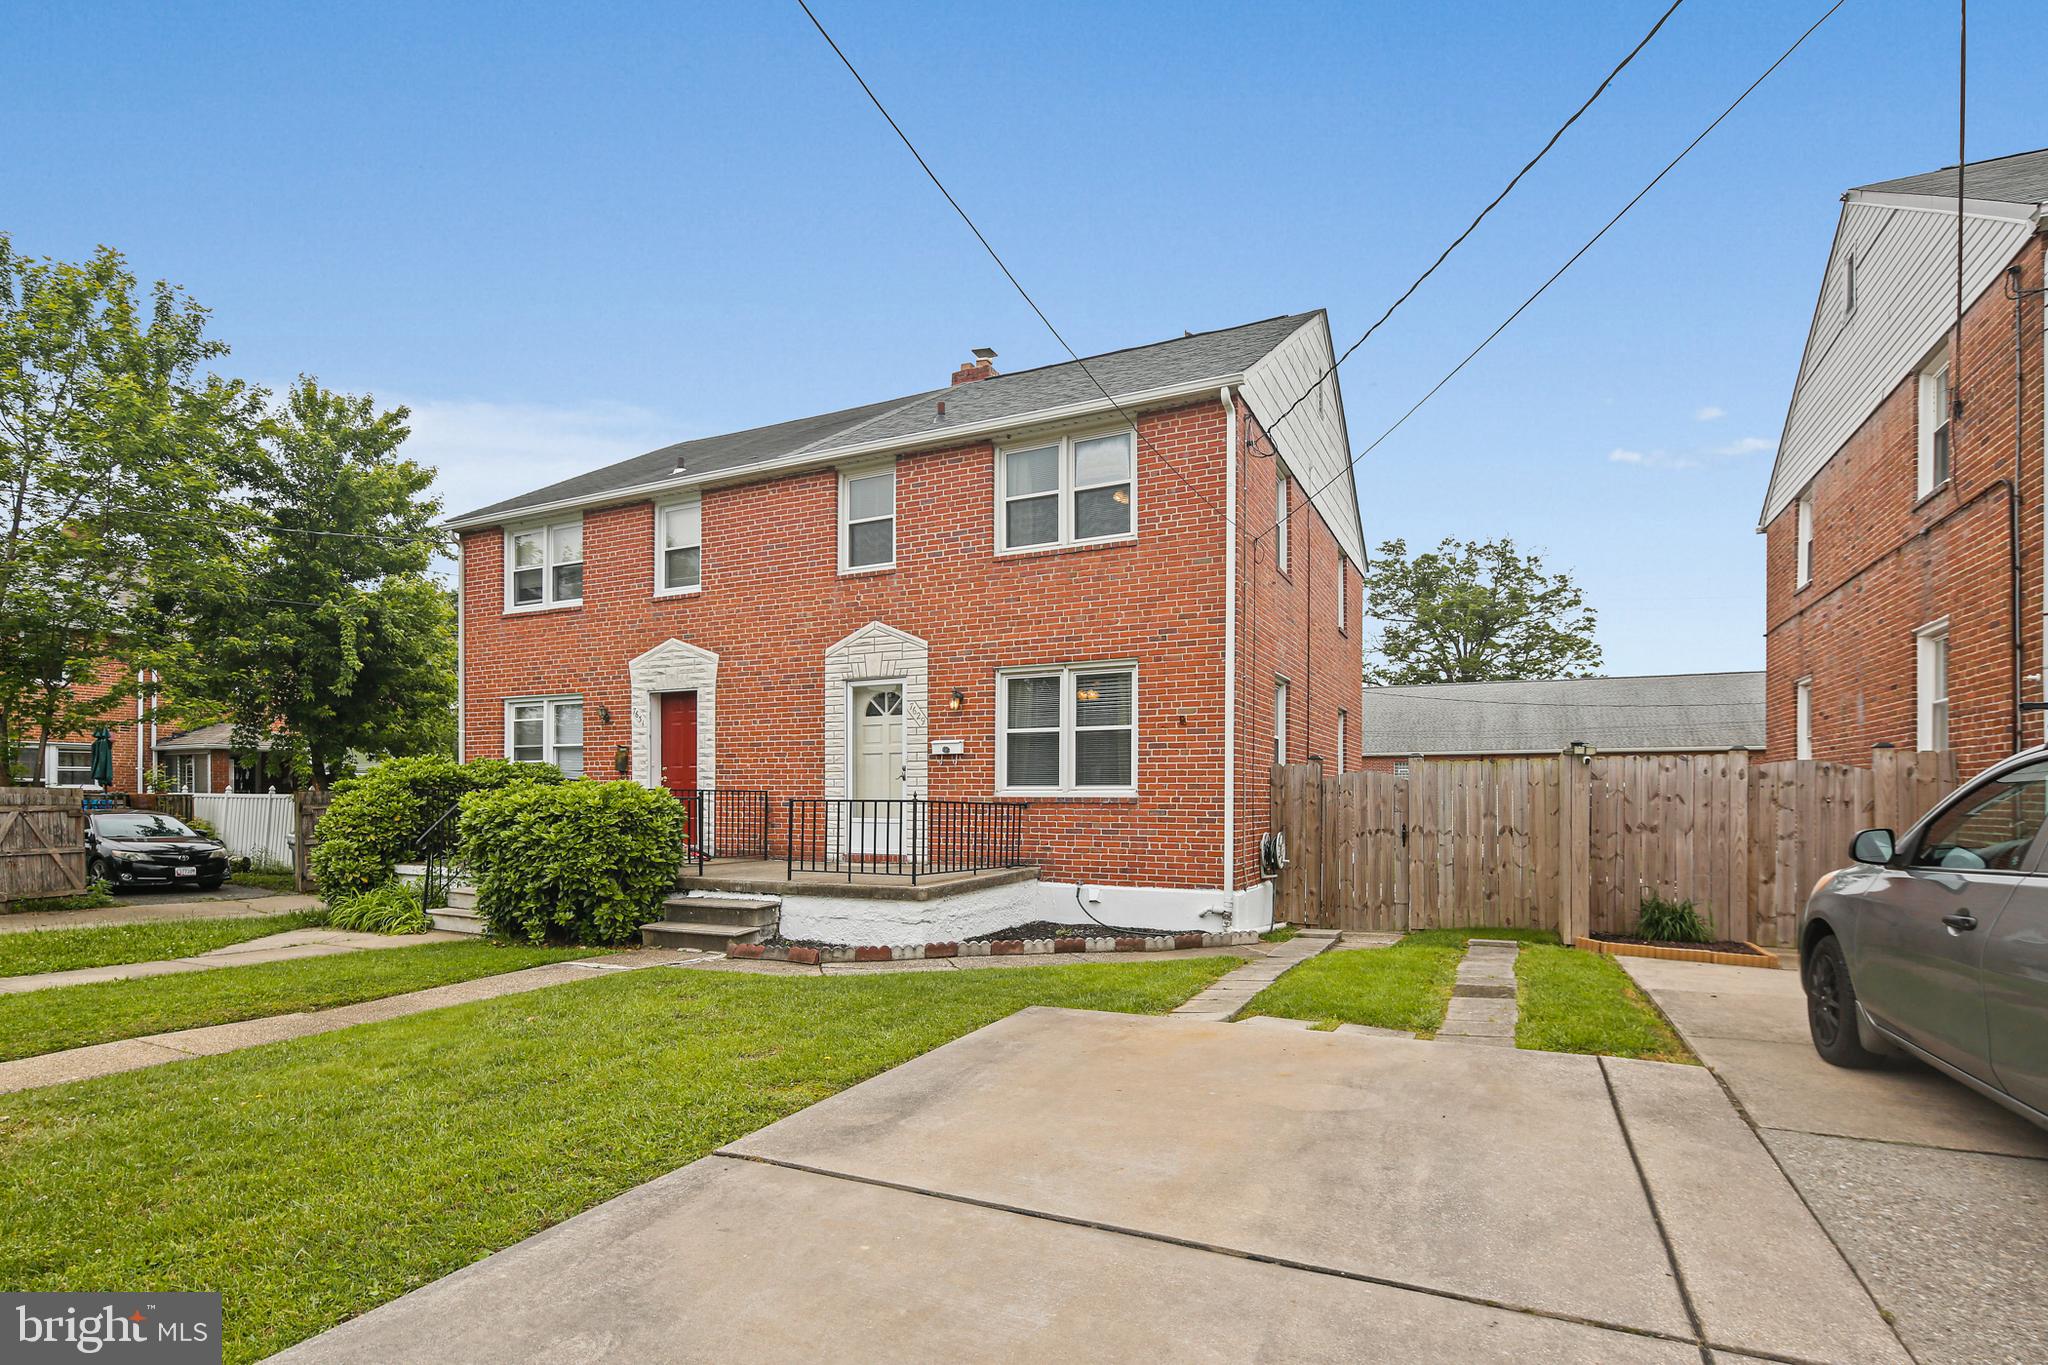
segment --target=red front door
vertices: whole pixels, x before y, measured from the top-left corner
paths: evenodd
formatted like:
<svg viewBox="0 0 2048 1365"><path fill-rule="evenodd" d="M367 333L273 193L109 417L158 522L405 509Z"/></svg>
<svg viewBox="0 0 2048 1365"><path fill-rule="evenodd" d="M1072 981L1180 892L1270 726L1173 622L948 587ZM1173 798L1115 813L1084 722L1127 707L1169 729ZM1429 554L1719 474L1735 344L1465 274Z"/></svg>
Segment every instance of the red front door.
<svg viewBox="0 0 2048 1365"><path fill-rule="evenodd" d="M690 799L697 788L697 694L693 692L659 693L660 717L661 784L680 798Z"/></svg>

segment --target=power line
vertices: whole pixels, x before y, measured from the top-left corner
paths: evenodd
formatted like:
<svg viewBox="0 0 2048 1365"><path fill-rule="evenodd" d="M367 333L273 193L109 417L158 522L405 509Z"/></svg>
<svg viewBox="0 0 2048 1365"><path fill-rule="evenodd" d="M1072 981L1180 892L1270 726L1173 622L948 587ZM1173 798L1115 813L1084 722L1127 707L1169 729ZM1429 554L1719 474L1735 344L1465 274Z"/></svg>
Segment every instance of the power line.
<svg viewBox="0 0 2048 1365"><path fill-rule="evenodd" d="M1595 245L1768 78L1803 45L1806 40L1847 2L1838 0L1816 20L1639 191L1478 344L1395 421L1349 460L1341 471L1302 497L1305 503L1353 471L1358 463L1386 440L1485 349ZM1254 537L1254 542L1273 532L1269 530Z"/></svg>
<svg viewBox="0 0 2048 1365"><path fill-rule="evenodd" d="M1393 315L1503 201L1605 91L1620 74L1651 41L1684 1L1675 1L1591 93L1550 136L1541 149L1525 163L1468 225L1344 352L1335 359L1273 422L1264 424L1268 434L1275 430Z"/></svg>

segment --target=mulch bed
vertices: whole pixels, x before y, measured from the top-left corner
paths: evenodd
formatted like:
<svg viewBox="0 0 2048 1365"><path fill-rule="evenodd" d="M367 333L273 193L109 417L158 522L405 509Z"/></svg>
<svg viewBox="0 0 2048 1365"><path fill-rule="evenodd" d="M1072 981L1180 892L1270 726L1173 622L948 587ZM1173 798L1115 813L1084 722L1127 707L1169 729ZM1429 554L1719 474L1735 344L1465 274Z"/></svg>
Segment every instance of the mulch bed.
<svg viewBox="0 0 2048 1365"><path fill-rule="evenodd" d="M1720 940L1703 943L1656 940L1637 935L1600 932L1587 935L1591 939L1606 942L1667 948L1718 952L1748 956L1758 955L1749 943L1731 940Z"/></svg>
<svg viewBox="0 0 2048 1365"><path fill-rule="evenodd" d="M1116 927L1090 923L1081 925L1036 921L1029 923L966 938L962 942L996 942L1000 941L1119 937L1172 937L1172 931ZM785 938L778 935L760 940L764 945L779 947L830 948L850 946L818 940Z"/></svg>

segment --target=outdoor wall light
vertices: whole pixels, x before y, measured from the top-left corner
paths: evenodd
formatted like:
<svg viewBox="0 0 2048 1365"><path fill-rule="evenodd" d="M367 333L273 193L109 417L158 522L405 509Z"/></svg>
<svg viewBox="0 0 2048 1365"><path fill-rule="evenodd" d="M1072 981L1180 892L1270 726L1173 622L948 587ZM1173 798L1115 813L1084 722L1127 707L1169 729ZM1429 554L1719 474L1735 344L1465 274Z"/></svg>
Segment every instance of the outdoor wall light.
<svg viewBox="0 0 2048 1365"><path fill-rule="evenodd" d="M631 762L629 749L624 745L620 745L615 748L613 763L615 771L622 775L629 772Z"/></svg>
<svg viewBox="0 0 2048 1365"><path fill-rule="evenodd" d="M1579 759L1582 764L1588 764L1597 751L1594 747L1581 740L1571 741L1568 751L1572 757Z"/></svg>
<svg viewBox="0 0 2048 1365"><path fill-rule="evenodd" d="M948 705L949 710L957 712L963 708L966 699L964 690L956 687L952 690Z"/></svg>

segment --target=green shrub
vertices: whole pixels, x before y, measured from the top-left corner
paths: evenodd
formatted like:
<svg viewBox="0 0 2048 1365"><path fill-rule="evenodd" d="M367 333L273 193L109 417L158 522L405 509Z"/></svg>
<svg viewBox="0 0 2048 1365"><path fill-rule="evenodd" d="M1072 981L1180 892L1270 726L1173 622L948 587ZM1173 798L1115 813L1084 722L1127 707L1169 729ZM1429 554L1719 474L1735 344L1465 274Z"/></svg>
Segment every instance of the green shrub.
<svg viewBox="0 0 2048 1365"><path fill-rule="evenodd" d="M312 873L324 898L335 904L389 882L396 864L421 857L420 840L430 825L469 792L562 783L561 773L550 765L482 759L460 764L443 757L393 759L335 785L332 803L322 815L310 859ZM457 835L453 816L434 832L436 851L452 849Z"/></svg>
<svg viewBox="0 0 2048 1365"><path fill-rule="evenodd" d="M426 932L431 926L417 887L394 880L345 900L330 909L327 921L331 927L345 930L386 934L413 934Z"/></svg>
<svg viewBox="0 0 2048 1365"><path fill-rule="evenodd" d="M1717 940L1711 925L1701 914L1690 900L1667 900L1657 893L1645 890L1640 905L1638 934L1644 938L1662 942L1685 943L1709 943Z"/></svg>
<svg viewBox="0 0 2048 1365"><path fill-rule="evenodd" d="M684 809L671 793L623 781L581 781L559 785L518 785L468 795L462 802L461 853L477 889L477 912L496 933L530 942L561 941L602 946L630 940L641 925L661 916L663 899L672 892L681 857Z"/></svg>

